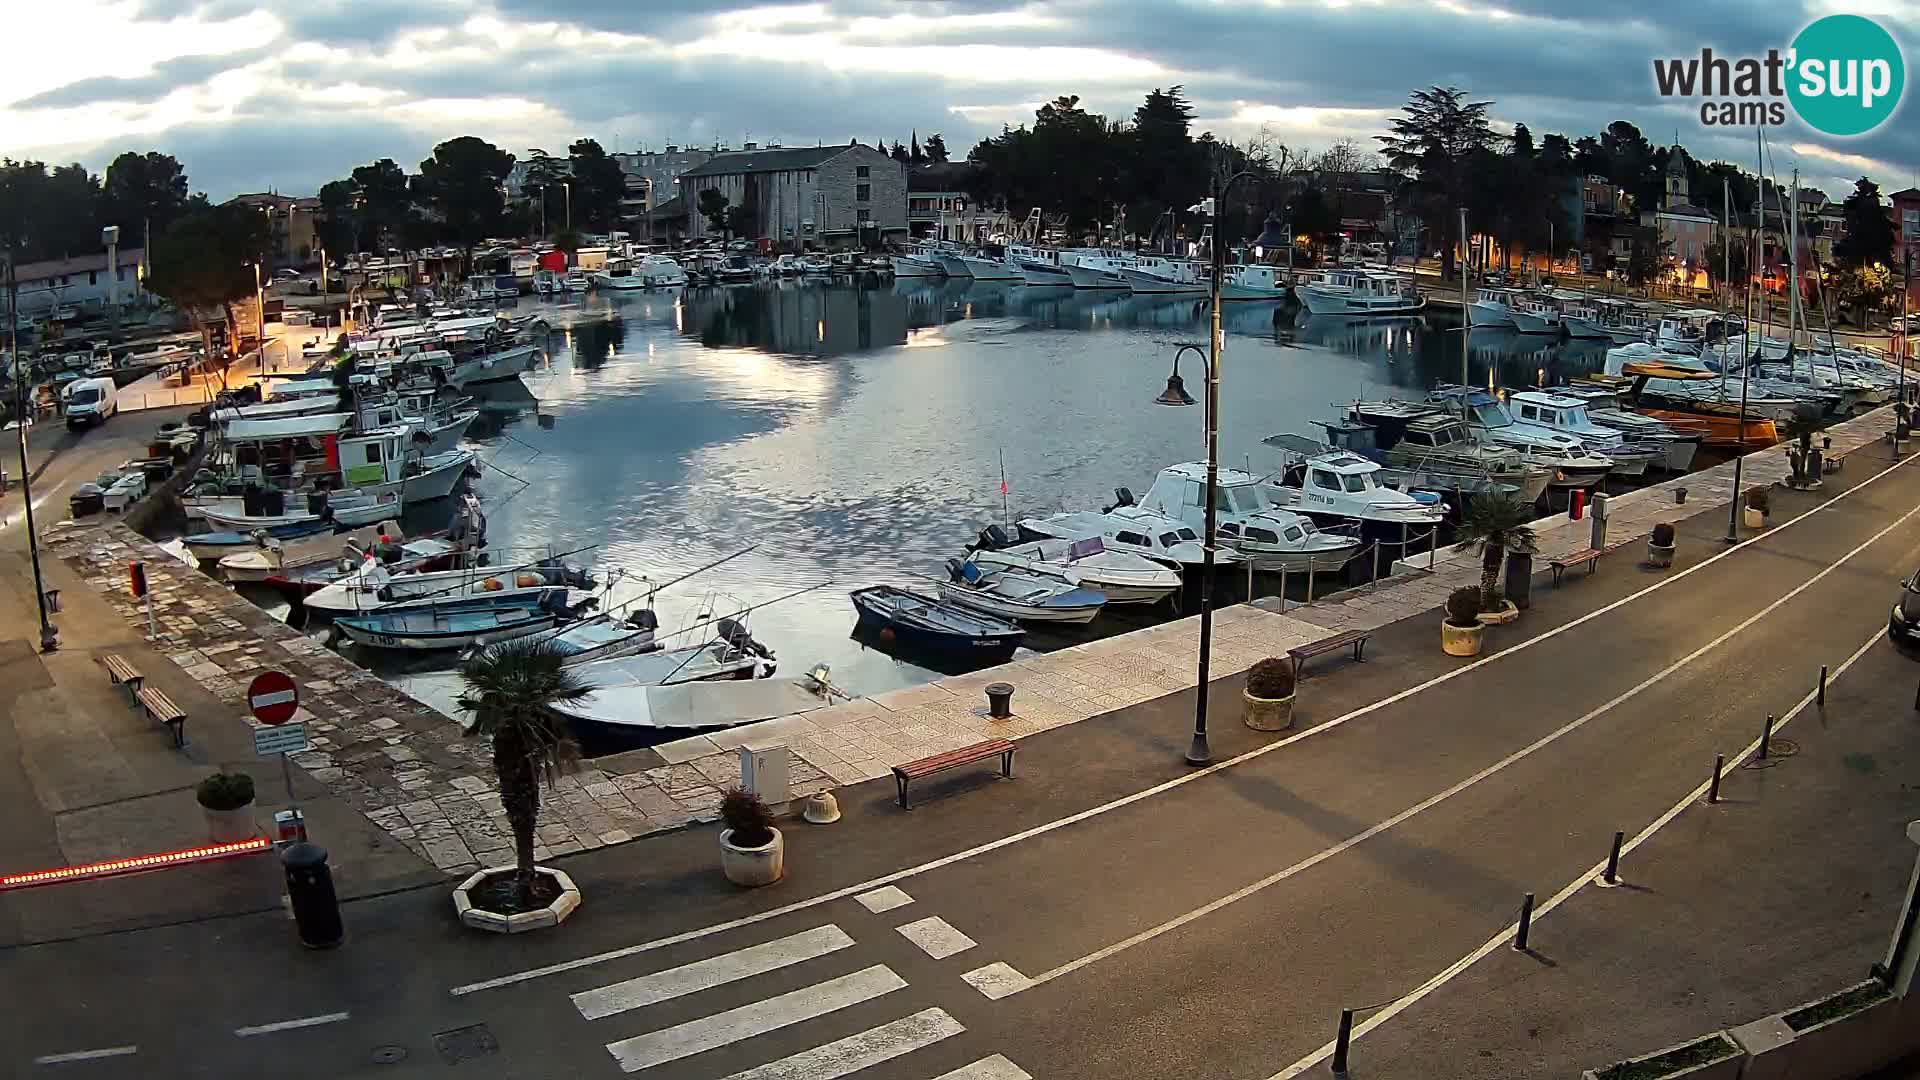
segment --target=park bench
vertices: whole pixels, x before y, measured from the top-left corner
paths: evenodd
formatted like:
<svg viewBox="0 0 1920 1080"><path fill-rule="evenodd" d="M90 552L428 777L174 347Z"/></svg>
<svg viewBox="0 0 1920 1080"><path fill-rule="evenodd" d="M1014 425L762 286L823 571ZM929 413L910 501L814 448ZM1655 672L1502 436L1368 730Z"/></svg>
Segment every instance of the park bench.
<svg viewBox="0 0 1920 1080"><path fill-rule="evenodd" d="M1587 566L1588 577L1592 575L1597 566L1599 558L1625 545L1626 541L1597 549L1593 548L1571 553L1548 561L1553 573L1555 586L1558 587L1566 570L1581 566Z"/></svg>
<svg viewBox="0 0 1920 1080"><path fill-rule="evenodd" d="M168 729L175 747L184 747L184 723L187 717L185 712L159 689L143 687L135 693L135 698L151 720L165 725Z"/></svg>
<svg viewBox="0 0 1920 1080"><path fill-rule="evenodd" d="M141 690L144 682L144 676L125 659L117 654L109 654L102 658L102 662L108 672L111 683L116 686L125 686L130 696L135 695Z"/></svg>
<svg viewBox="0 0 1920 1080"><path fill-rule="evenodd" d="M1292 661L1294 674L1297 681L1302 666L1307 659L1343 649L1351 645L1355 662L1363 662L1363 649L1373 631L1357 629L1347 631L1322 639L1289 649L1287 654Z"/></svg>
<svg viewBox="0 0 1920 1080"><path fill-rule="evenodd" d="M1010 777L1015 745L1006 739L994 738L971 745L895 766L891 769L898 785L898 800L901 807L911 809L907 799L908 782L946 770L1000 756L1003 777Z"/></svg>

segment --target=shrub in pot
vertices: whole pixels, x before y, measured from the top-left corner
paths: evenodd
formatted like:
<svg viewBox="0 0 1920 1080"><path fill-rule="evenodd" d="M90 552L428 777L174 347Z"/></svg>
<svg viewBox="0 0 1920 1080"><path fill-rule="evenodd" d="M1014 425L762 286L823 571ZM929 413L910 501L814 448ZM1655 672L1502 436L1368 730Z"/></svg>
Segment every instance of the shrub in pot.
<svg viewBox="0 0 1920 1080"><path fill-rule="evenodd" d="M1292 664L1288 659L1270 657L1257 662L1249 672L1243 694L1245 703L1244 722L1251 729L1264 731L1285 730L1291 726L1295 686L1295 679Z"/></svg>
<svg viewBox="0 0 1920 1080"><path fill-rule="evenodd" d="M1647 546L1649 565L1665 568L1672 565L1675 546L1673 525L1663 522L1655 525L1648 539Z"/></svg>
<svg viewBox="0 0 1920 1080"><path fill-rule="evenodd" d="M1504 558L1508 552L1529 553L1537 552L1537 540L1530 525L1533 515L1532 507L1513 496L1488 494L1470 499L1454 535L1459 546L1477 544L1482 562L1479 614L1486 616L1477 621L1488 623L1505 623L1517 617L1517 609L1499 594L1499 578Z"/></svg>
<svg viewBox="0 0 1920 1080"><path fill-rule="evenodd" d="M1448 655L1465 657L1480 654L1486 628L1479 622L1481 590L1471 586L1462 586L1450 594L1446 603L1446 615L1441 624L1441 639L1444 652Z"/></svg>
<svg viewBox="0 0 1920 1080"><path fill-rule="evenodd" d="M1745 505L1743 513L1743 524L1750 529L1759 529L1765 526L1765 518L1770 512L1770 499L1769 490L1764 487L1756 487L1749 490L1744 497Z"/></svg>
<svg viewBox="0 0 1920 1080"><path fill-rule="evenodd" d="M721 806L721 816L725 826L720 836L723 872L731 883L745 887L765 886L778 881L784 874L784 837L773 825L772 813L758 794L736 787L724 796Z"/></svg>
<svg viewBox="0 0 1920 1080"><path fill-rule="evenodd" d="M208 827L212 843L231 843L251 839L259 834L253 813L255 790L252 778L246 773L216 772L203 779L196 788L196 798L202 808Z"/></svg>

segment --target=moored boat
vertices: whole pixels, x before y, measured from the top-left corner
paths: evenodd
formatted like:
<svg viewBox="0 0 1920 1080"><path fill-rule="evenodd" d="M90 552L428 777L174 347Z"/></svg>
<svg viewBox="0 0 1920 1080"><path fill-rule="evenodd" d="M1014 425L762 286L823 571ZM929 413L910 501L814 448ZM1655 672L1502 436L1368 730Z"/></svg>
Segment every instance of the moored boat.
<svg viewBox="0 0 1920 1080"><path fill-rule="evenodd" d="M939 584L939 596L944 601L1001 618L1024 622L1039 622L1077 625L1089 622L1098 615L1106 601L1105 595L1097 590L1082 588L1054 579L1008 568L984 569L971 560L952 559L947 563L951 580Z"/></svg>
<svg viewBox="0 0 1920 1080"><path fill-rule="evenodd" d="M893 586L879 585L854 591L850 596L858 613L857 629L868 631L907 650L967 660L980 665L999 664L1011 658L1025 635L1024 629L1013 623Z"/></svg>
<svg viewBox="0 0 1920 1080"><path fill-rule="evenodd" d="M495 644L551 628L570 617L564 587L555 587L532 594L504 597L481 596L373 611L335 619L333 624L346 638L358 644L376 648L417 651L460 649Z"/></svg>

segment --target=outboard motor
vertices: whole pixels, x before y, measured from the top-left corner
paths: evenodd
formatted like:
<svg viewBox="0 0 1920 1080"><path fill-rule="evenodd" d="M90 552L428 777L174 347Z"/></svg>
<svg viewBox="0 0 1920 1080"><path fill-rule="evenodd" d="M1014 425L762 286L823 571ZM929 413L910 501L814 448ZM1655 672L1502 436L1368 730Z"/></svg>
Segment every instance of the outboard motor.
<svg viewBox="0 0 1920 1080"><path fill-rule="evenodd" d="M1107 513L1117 508L1135 505L1135 499L1129 488L1123 487L1116 487L1115 492L1116 500L1114 504L1102 508L1102 513Z"/></svg>
<svg viewBox="0 0 1920 1080"><path fill-rule="evenodd" d="M659 624L657 614L650 608L642 608L630 614L625 621L630 628L642 631L652 631L657 630Z"/></svg>
<svg viewBox="0 0 1920 1080"><path fill-rule="evenodd" d="M949 558L945 564L951 580L957 583L962 580L962 565L961 560L953 558Z"/></svg>
<svg viewBox="0 0 1920 1080"><path fill-rule="evenodd" d="M997 524L993 524L982 529L971 549L976 550L998 550L1010 545L1012 541L1003 528Z"/></svg>
<svg viewBox="0 0 1920 1080"><path fill-rule="evenodd" d="M732 648L763 659L774 659L774 653L756 641L742 625L732 618L722 617L716 623L719 636Z"/></svg>

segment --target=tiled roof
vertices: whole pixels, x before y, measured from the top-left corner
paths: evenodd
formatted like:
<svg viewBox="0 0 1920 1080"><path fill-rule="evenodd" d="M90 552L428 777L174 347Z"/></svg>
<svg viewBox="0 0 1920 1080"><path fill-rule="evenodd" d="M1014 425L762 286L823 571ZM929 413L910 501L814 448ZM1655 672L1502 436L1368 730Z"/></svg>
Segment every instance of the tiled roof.
<svg viewBox="0 0 1920 1080"><path fill-rule="evenodd" d="M779 172L815 168L851 149L848 145L772 149L719 153L700 165L680 173L681 179L734 174Z"/></svg>

